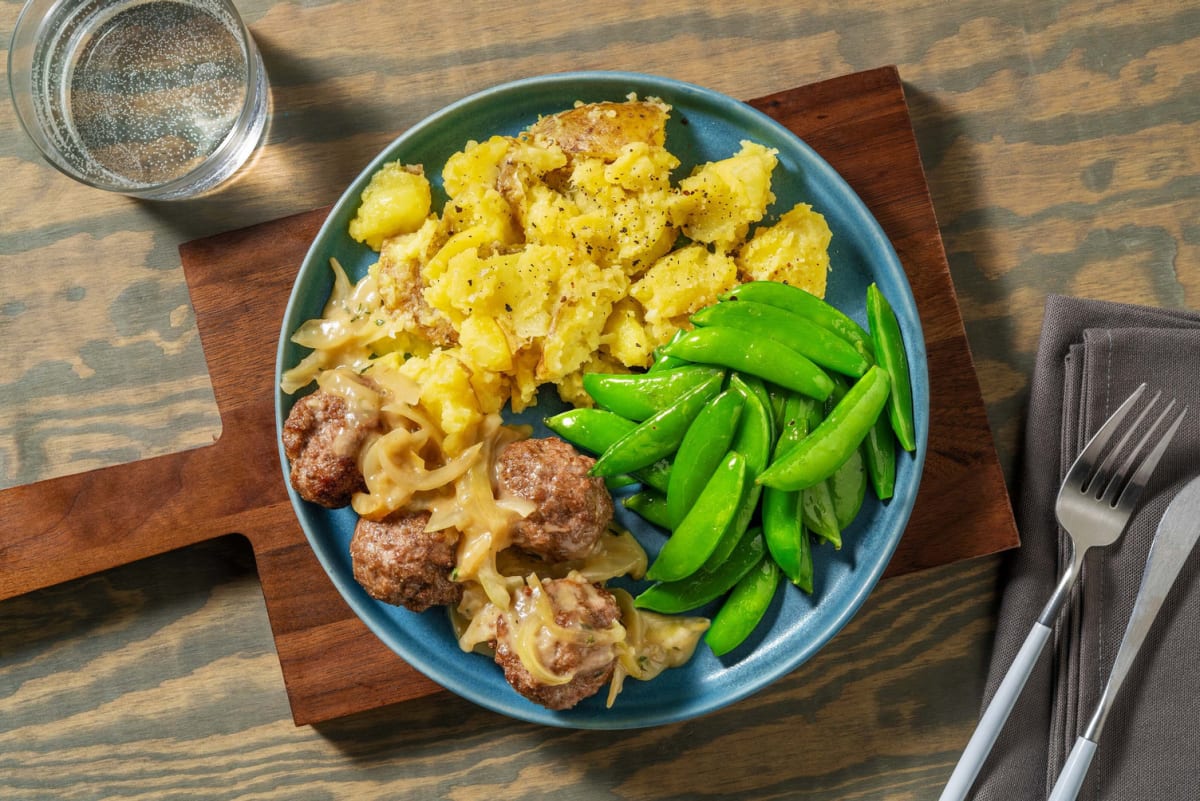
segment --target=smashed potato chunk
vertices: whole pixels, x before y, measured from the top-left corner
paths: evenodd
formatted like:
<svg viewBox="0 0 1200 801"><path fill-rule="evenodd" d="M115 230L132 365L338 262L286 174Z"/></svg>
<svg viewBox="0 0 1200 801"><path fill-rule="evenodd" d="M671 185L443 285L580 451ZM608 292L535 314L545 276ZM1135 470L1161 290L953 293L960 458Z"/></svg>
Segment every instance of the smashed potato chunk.
<svg viewBox="0 0 1200 801"><path fill-rule="evenodd" d="M743 141L739 152L732 157L700 166L691 175L680 182L682 197L679 210L683 217L683 232L693 240L729 248L744 239L751 225L765 217L767 207L776 199L770 188L770 177L777 163L776 151L748 141Z"/></svg>
<svg viewBox="0 0 1200 801"><path fill-rule="evenodd" d="M611 160L617 157L624 146L635 141L661 147L665 140L665 126L670 107L658 101L630 101L625 103L605 102L583 105L542 119L529 128L529 137L535 145L546 147L556 147L575 156Z"/></svg>
<svg viewBox="0 0 1200 801"><path fill-rule="evenodd" d="M395 162L386 164L373 176L362 194L361 204L349 226L349 235L379 252L385 238L415 231L423 224L431 209L431 187L420 166L403 165Z"/></svg>
<svg viewBox="0 0 1200 801"><path fill-rule="evenodd" d="M629 294L643 305L646 322L661 329L665 325L671 333L685 322L686 316L716 301L721 293L731 289L737 284L737 267L735 261L725 253L711 252L701 244L690 244L663 256L630 289Z"/></svg>
<svg viewBox="0 0 1200 801"><path fill-rule="evenodd" d="M833 236L824 217L806 204L799 204L770 226L759 228L751 239L740 248L736 259L742 280L759 280L780 281L800 287L819 297L824 297L829 266L828 248Z"/></svg>

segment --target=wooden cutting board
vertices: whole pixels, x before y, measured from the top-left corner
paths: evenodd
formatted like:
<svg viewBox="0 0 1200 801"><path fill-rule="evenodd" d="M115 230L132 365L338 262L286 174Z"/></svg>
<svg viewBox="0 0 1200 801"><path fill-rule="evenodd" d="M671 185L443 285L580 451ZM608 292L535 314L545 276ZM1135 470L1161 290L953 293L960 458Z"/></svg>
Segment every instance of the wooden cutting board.
<svg viewBox="0 0 1200 801"><path fill-rule="evenodd" d="M439 687L404 663L367 630L340 597L308 547L289 504L278 456L273 401L274 359L283 313L297 269L329 209L321 209L182 245L180 252L222 422L222 435L211 446L0 491L0 600L230 533L239 533L251 541L295 722L306 725L440 691ZM824 81L749 101L796 132L843 176L872 210L899 254L915 295L925 334L931 386L930 434L923 478L913 515L886 574L891 576L1016 547L1018 539L899 77L893 66Z"/></svg>

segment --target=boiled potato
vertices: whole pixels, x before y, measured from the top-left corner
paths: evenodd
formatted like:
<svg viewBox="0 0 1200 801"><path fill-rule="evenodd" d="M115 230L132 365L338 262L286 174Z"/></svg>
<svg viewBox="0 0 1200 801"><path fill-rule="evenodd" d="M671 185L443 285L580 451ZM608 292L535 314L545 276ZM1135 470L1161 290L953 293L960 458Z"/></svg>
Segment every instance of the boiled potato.
<svg viewBox="0 0 1200 801"><path fill-rule="evenodd" d="M798 204L771 226L759 228L751 239L740 248L736 259L742 280L767 280L787 283L802 288L819 297L824 297L829 263L828 248L833 236L823 216L806 204Z"/></svg>
<svg viewBox="0 0 1200 801"><path fill-rule="evenodd" d="M583 105L542 119L529 128L529 136L534 143L543 146L556 146L565 152L577 156L607 160L615 159L625 145L635 141L660 146L665 142L665 126L670 108L661 102L632 100L624 103L606 102Z"/></svg>
<svg viewBox="0 0 1200 801"><path fill-rule="evenodd" d="M680 183L681 198L678 207L684 233L694 240L728 249L744 239L751 225L764 218L768 206L776 199L770 188L771 174L777 163L776 152L756 143L743 140L740 151L732 157L702 165Z"/></svg>
<svg viewBox="0 0 1200 801"><path fill-rule="evenodd" d="M359 208L349 225L349 235L379 252L385 238L415 231L422 225L431 211L431 187L421 168L393 162L386 164L373 176L362 194Z"/></svg>
<svg viewBox="0 0 1200 801"><path fill-rule="evenodd" d="M672 322L716 301L721 293L733 288L737 282L737 266L733 259L725 253L711 252L701 244L691 244L675 250L659 259L630 289L630 295L641 303L645 310L645 320L651 324Z"/></svg>

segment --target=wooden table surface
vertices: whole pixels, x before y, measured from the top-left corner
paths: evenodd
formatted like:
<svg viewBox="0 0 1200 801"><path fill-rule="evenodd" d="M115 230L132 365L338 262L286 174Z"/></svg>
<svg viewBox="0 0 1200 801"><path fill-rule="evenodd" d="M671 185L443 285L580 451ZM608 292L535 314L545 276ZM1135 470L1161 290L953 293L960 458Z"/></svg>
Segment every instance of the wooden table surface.
<svg viewBox="0 0 1200 801"><path fill-rule="evenodd" d="M475 90L524 76L575 69L623 69L663 74L748 99L861 69L896 63L902 76L1001 462L1011 483L1020 463L1022 422L1044 299L1051 292L1171 307L1200 305L1200 8L1184 2L1048 3L1038 0L799 3L728 3L484 4L236 0L261 47L272 84L273 114L267 142L238 181L212 198L171 205L141 203L80 187L42 163L5 103L0 117L0 488L209 444L221 428L177 253L182 242L332 203L362 166L395 135L439 107ZM249 546L234 536L0 603L0 799L670 798L935 799L977 717L1002 579L1002 558L986 558L886 581L824 650L790 676L743 702L688 723L631 732L574 732L517 723L445 694L311 727L293 726ZM0 35L6 41L21 4L0 3Z"/></svg>

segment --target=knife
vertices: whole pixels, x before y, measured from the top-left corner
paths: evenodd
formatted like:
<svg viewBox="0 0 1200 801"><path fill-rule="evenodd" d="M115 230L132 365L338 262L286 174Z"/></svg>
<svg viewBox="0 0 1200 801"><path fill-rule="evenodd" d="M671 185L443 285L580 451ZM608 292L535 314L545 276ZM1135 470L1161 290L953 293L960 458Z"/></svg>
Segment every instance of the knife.
<svg viewBox="0 0 1200 801"><path fill-rule="evenodd" d="M1096 750L1099 737L1112 705L1171 587L1200 536L1200 476L1191 480L1170 503L1156 530L1134 606L1108 680L1096 709L1086 729L1077 739L1051 792L1049 801L1070 801L1077 796Z"/></svg>

